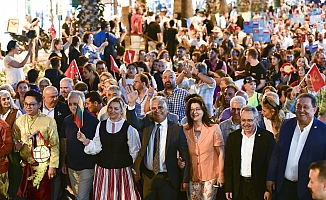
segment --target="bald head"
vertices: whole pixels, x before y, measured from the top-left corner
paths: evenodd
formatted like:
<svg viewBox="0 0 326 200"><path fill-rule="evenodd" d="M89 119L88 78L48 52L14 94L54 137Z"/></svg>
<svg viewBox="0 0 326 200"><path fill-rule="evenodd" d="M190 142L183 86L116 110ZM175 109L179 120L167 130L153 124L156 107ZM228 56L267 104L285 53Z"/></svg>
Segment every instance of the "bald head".
<svg viewBox="0 0 326 200"><path fill-rule="evenodd" d="M52 86L49 86L44 89L42 94L43 96L44 105L47 109L51 109L55 107L58 101L58 91L56 87Z"/></svg>

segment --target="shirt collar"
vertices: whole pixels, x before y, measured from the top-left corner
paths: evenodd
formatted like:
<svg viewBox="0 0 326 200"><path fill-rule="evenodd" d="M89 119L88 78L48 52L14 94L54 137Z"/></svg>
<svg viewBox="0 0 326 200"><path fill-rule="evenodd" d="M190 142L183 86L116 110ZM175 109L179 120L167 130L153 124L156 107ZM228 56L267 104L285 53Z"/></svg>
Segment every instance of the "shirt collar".
<svg viewBox="0 0 326 200"><path fill-rule="evenodd" d="M306 127L304 127L302 132L300 128L298 121L297 123L297 127L299 131L300 130L301 133L305 131L308 131L308 133L311 128L314 120L314 119L313 117L311 121Z"/></svg>
<svg viewBox="0 0 326 200"><path fill-rule="evenodd" d="M257 127L256 125L256 129L253 135L252 134L249 138L251 138L255 137L257 131ZM243 137L248 138L246 135L245 134L243 130L241 130L241 135L242 133Z"/></svg>
<svg viewBox="0 0 326 200"><path fill-rule="evenodd" d="M160 123L162 127L163 125L164 127L167 126L168 122L167 118L166 116L165 120ZM157 126L157 124L159 123L155 122L155 126Z"/></svg>

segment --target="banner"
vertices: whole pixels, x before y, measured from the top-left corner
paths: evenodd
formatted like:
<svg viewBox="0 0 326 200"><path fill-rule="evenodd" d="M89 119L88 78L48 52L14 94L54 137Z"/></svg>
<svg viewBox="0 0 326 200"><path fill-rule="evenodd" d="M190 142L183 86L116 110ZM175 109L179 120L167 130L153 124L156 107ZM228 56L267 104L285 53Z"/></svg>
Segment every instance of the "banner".
<svg viewBox="0 0 326 200"><path fill-rule="evenodd" d="M270 42L270 33L269 29L262 29L257 28L253 29L253 41L266 42Z"/></svg>
<svg viewBox="0 0 326 200"><path fill-rule="evenodd" d="M259 22L257 21L246 21L248 22L244 22L244 32L247 33L253 33L253 29L255 28L259 28Z"/></svg>
<svg viewBox="0 0 326 200"><path fill-rule="evenodd" d="M321 21L321 15L311 15L310 18L310 24L312 25L317 23Z"/></svg>
<svg viewBox="0 0 326 200"><path fill-rule="evenodd" d="M295 23L299 23L303 24L304 22L304 15L300 14L295 14L297 15L293 15L293 22Z"/></svg>
<svg viewBox="0 0 326 200"><path fill-rule="evenodd" d="M322 32L324 27L324 23L318 23L317 26L317 30L318 32Z"/></svg>

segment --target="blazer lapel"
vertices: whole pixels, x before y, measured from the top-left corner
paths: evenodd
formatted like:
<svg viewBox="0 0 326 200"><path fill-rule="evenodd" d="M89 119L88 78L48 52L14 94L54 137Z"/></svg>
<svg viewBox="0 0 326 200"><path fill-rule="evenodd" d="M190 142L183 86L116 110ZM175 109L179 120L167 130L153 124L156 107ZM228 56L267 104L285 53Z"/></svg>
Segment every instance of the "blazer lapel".
<svg viewBox="0 0 326 200"><path fill-rule="evenodd" d="M173 129L172 122L168 120L167 136L166 142L165 153L166 158L167 156L168 148L169 146L173 131Z"/></svg>
<svg viewBox="0 0 326 200"><path fill-rule="evenodd" d="M254 161L257 155L259 155L259 152L261 148L262 138L259 127L257 125L257 129L255 137L253 152L252 159L252 163L254 163Z"/></svg>
<svg viewBox="0 0 326 200"><path fill-rule="evenodd" d="M304 146L301 154L299 160L299 164L301 160L301 159L306 160L310 153L309 149L306 148L313 147L315 143L316 137L315 135L319 133L318 132L317 120L315 117L313 123L309 132Z"/></svg>

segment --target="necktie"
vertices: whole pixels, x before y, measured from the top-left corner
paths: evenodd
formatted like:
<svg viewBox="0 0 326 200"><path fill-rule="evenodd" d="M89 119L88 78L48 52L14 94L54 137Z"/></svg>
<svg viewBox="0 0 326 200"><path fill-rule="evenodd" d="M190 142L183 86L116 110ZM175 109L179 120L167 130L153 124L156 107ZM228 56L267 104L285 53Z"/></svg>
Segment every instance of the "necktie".
<svg viewBox="0 0 326 200"><path fill-rule="evenodd" d="M154 141L154 145L153 158L153 170L154 174L158 175L157 174L159 173L160 159L160 128L161 124L157 124L156 129Z"/></svg>

